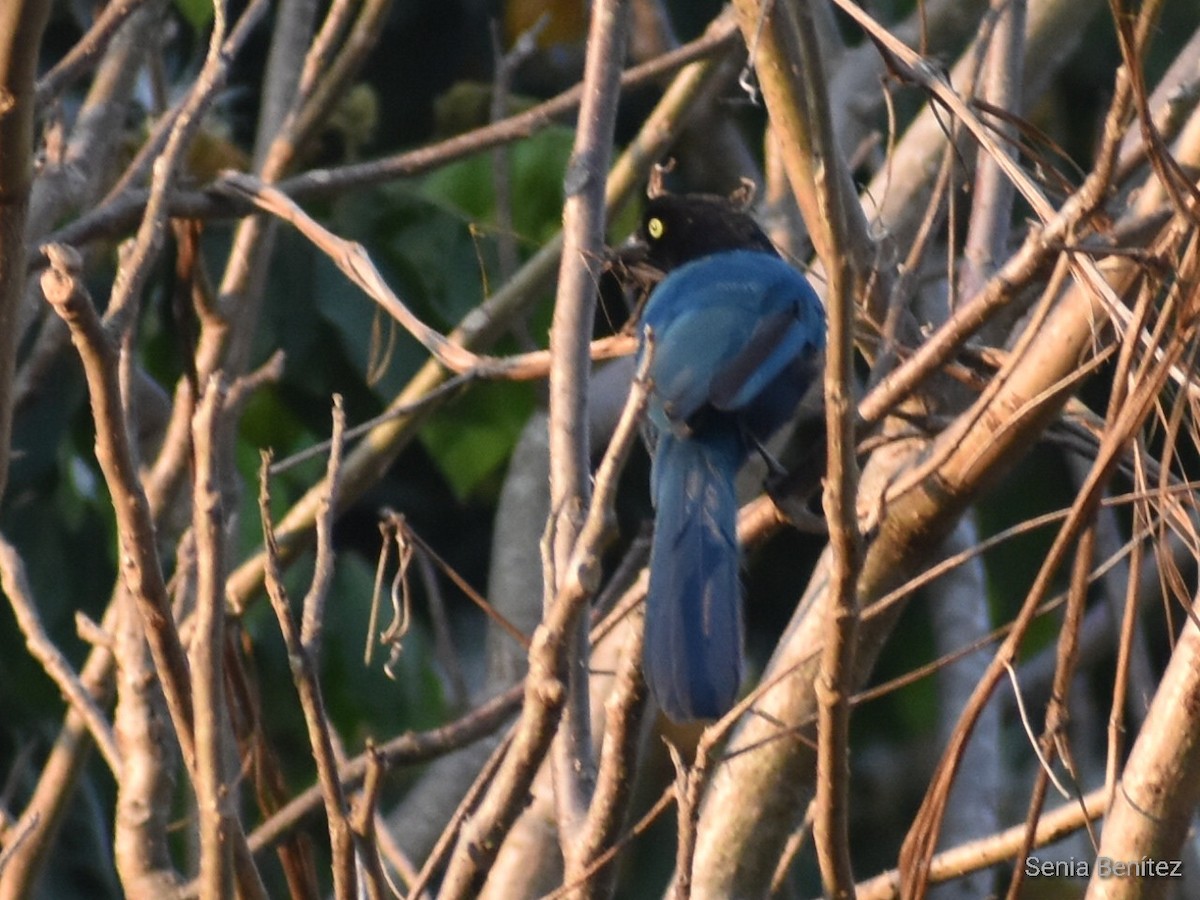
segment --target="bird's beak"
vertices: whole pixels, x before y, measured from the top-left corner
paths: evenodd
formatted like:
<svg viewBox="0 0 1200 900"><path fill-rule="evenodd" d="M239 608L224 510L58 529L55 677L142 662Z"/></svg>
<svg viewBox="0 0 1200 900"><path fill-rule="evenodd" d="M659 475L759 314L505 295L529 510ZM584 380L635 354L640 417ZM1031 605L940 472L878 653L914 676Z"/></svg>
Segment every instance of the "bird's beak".
<svg viewBox="0 0 1200 900"><path fill-rule="evenodd" d="M608 253L608 261L610 266L620 280L625 283L632 283L644 286L651 286L661 279L664 273L659 269L648 262L649 246L636 232L618 246L611 248Z"/></svg>
<svg viewBox="0 0 1200 900"><path fill-rule="evenodd" d="M649 249L648 245L636 231L621 244L612 251L616 259L628 265L635 265L645 260L648 254Z"/></svg>

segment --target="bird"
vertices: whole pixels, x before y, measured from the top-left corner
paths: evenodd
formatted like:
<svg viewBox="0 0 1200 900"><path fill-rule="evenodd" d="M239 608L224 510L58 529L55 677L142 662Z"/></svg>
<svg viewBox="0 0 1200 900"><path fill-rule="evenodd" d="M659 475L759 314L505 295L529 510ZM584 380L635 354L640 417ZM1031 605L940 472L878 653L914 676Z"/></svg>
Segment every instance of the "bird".
<svg viewBox="0 0 1200 900"><path fill-rule="evenodd" d="M704 194L660 194L647 202L636 237L647 264L665 274L651 292L642 312L638 362L649 353L647 415L652 457L650 493L655 515L645 616L643 670L650 693L670 721L681 722L718 718L736 703L742 680L743 633L735 477L749 457L789 420L818 374L825 341L825 313L808 279L783 259L747 210L723 197Z"/></svg>

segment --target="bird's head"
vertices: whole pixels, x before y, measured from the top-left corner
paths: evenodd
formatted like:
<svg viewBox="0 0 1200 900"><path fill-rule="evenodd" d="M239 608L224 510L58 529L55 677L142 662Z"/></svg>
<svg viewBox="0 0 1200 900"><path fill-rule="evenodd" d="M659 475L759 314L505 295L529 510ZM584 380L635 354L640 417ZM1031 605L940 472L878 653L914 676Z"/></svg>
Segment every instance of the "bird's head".
<svg viewBox="0 0 1200 900"><path fill-rule="evenodd" d="M718 252L738 249L759 251L777 255L774 246L742 204L724 197L706 194L662 195L651 198L647 203L636 238L645 248L645 261L665 273L685 263Z"/></svg>

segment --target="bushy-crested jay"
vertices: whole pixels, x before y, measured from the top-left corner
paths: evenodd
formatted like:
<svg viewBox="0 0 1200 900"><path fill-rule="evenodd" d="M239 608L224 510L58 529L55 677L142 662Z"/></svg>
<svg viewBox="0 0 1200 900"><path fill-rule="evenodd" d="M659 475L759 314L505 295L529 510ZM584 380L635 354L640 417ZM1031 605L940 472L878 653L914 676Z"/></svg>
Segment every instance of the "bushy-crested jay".
<svg viewBox="0 0 1200 900"><path fill-rule="evenodd" d="M820 302L806 278L782 259L748 213L724 198L694 195L661 195L649 201L639 230L649 263L667 274L650 295L642 316L643 355L645 328L653 332L649 417L655 436L651 482L655 521L645 622L644 672L652 694L668 717L677 721L718 717L735 703L741 681L743 636L734 479L747 457L789 419L816 376L825 338L825 317Z"/></svg>

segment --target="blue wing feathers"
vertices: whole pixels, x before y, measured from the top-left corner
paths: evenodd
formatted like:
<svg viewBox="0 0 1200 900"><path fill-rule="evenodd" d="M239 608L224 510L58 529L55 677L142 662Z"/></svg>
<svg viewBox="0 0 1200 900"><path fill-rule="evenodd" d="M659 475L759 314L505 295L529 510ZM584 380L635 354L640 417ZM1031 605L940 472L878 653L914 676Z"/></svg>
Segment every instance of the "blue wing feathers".
<svg viewBox="0 0 1200 900"><path fill-rule="evenodd" d="M796 320L791 310L785 310L763 318L742 350L726 363L712 379L709 399L715 408L726 411L736 411L748 407L808 349L812 339L802 324Z"/></svg>
<svg viewBox="0 0 1200 900"><path fill-rule="evenodd" d="M815 355L824 345L823 313L814 291L802 275L779 258L755 251L730 251L705 257L679 268L658 287L647 306L643 320L655 333L656 345L650 373L668 421L656 423L665 428L683 425L706 405L732 412L749 406L777 377L794 378L787 370L798 357ZM793 407L809 385L797 383Z"/></svg>

